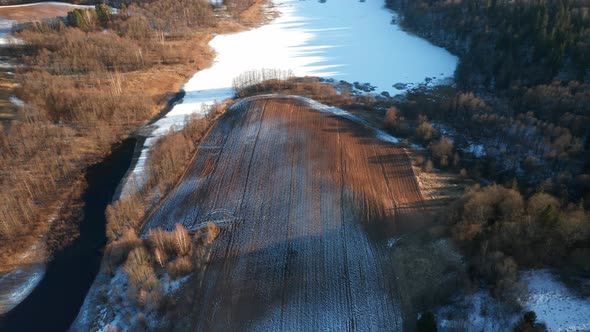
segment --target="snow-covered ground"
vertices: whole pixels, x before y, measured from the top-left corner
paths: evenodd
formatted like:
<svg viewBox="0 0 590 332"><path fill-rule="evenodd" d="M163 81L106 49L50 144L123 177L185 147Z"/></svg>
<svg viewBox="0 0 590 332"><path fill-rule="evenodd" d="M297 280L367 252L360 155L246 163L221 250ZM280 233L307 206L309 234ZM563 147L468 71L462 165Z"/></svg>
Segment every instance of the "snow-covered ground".
<svg viewBox="0 0 590 332"><path fill-rule="evenodd" d="M512 331L512 328L519 318L515 313L493 297L485 290L481 290L473 294L462 295L456 299L453 303L440 309L436 314L437 322L439 331L478 331L485 332Z"/></svg>
<svg viewBox="0 0 590 332"><path fill-rule="evenodd" d="M273 69L290 70L297 76L317 76L352 82L369 83L376 87L375 92L388 91L392 96L401 92L392 86L399 82L417 84L435 78L434 82L452 77L457 64L457 58L446 51L403 31L391 21L396 14L384 8L384 0L301 1L297 0L274 0L274 5L280 16L269 24L252 30L233 34L216 36L209 44L218 52L213 66L197 73L184 85L185 98L164 117L154 124L155 128L146 142L135 168L122 188L122 192L126 193L141 185L141 179L148 147L155 141L156 137L166 133L174 126L181 126L187 114L203 114L208 106L216 102L233 97L232 80L243 72L261 69Z"/></svg>
<svg viewBox="0 0 590 332"><path fill-rule="evenodd" d="M0 18L0 46L12 44L21 43L21 41L10 34L12 30L13 24L17 23L16 22L11 20Z"/></svg>
<svg viewBox="0 0 590 332"><path fill-rule="evenodd" d="M524 272L521 276L522 283L528 286L528 295L521 301L524 311L534 311L539 322L545 323L549 331L561 331L574 332L590 331L590 298L581 298L569 289L549 270L533 270ZM453 331L459 328L468 331L510 331L523 314L515 312L499 301L495 299L485 290L481 290L473 294L465 295L458 298L451 304L440 309L436 314L440 331Z"/></svg>
<svg viewBox="0 0 590 332"><path fill-rule="evenodd" d="M575 294L562 283L548 270L538 270L534 271L528 271L523 274L523 282L528 285L529 293L525 305L526 309L534 311L537 315L539 321L543 321L547 326L550 331L590 331L590 298L581 298Z"/></svg>
<svg viewBox="0 0 590 332"><path fill-rule="evenodd" d="M45 273L46 268L44 263L40 262L38 263L31 263L20 269L5 273L0 274L0 315L11 310L28 296L32 292L42 279ZM34 251L44 250L44 247L33 246L19 257L20 261L28 261L33 254L39 254Z"/></svg>

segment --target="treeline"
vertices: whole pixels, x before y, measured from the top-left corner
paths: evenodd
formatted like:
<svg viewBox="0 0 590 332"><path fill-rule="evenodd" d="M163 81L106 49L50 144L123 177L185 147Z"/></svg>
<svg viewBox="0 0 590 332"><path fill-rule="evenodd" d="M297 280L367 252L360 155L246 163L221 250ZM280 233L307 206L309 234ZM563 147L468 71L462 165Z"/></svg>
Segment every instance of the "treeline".
<svg viewBox="0 0 590 332"><path fill-rule="evenodd" d="M426 146L445 135L450 137L462 163L447 163L441 167L456 166L457 171L465 168L469 176L500 182L510 181L516 175L527 192L535 191L540 185L550 192L577 202L581 197L588 201L590 197L588 138L590 134L590 119L578 113L583 106L573 103L567 98L551 98L551 91L567 91L563 94L570 94L574 88L579 99L587 93L572 81L567 87L557 84L536 87L537 93L529 95L523 103L538 111L512 114L506 110L506 104L488 102L474 94L443 86L428 90L417 90L409 92L403 102L398 102L395 114L385 115L384 122L394 134L401 137L412 137ZM543 108L549 113L557 114L563 111L558 121L540 118ZM479 155L474 156L471 151L475 145L480 147Z"/></svg>
<svg viewBox="0 0 590 332"><path fill-rule="evenodd" d="M583 80L589 78L590 60L590 1L586 0L575 1L555 0L520 0L516 1L500 0L470 0L462 1L404 0L398 1L388 0L387 4L400 12L403 16L402 23L408 28L453 51L461 56L461 63L457 72L457 80L466 87L480 86L506 88L514 84L525 85L549 83L558 74L574 79Z"/></svg>
<svg viewBox="0 0 590 332"><path fill-rule="evenodd" d="M172 281L192 274L202 268L208 261L207 252L221 230L213 223L205 224L191 234L180 224L176 224L174 230L151 229L146 238L139 237L143 230L142 223L148 211L157 204L180 179L197 147L198 143L213 123L226 109L225 104L212 106L206 117L194 116L188 117L182 129L176 131L172 130L166 135L162 136L150 150L145 170L145 181L142 186L123 194L121 198L106 208L108 242L103 259L104 270L112 277L121 272L126 276L128 284L125 288L114 287L100 297L104 302L101 306L114 309L119 305L135 308L137 313L132 323L136 328L144 330L158 329L154 324L158 326L176 324L185 317L180 316L186 309L186 305L179 301L180 295L169 291ZM154 316L164 318L147 322L146 316Z"/></svg>
<svg viewBox="0 0 590 332"><path fill-rule="evenodd" d="M156 0L135 2L114 11L102 4L92 9L77 9L69 13L66 19L33 23L16 32L17 37L25 41L24 45L12 45L9 52L23 60L24 66L18 68L16 79L20 85L16 95L28 105L21 109L17 120L6 122L0 132L0 219L0 238L3 242L3 249L23 242L22 237L32 234L39 222L46 222L53 207L73 183L80 179L84 168L94 162L109 151L111 146L159 110L168 98L169 91L193 72L209 64L213 56L207 44L213 31L226 29L214 14L212 6L205 0Z"/></svg>
<svg viewBox="0 0 590 332"><path fill-rule="evenodd" d="M416 105L407 104L412 113L418 112L483 142L490 147L496 159L500 153L502 160L517 159L489 166L491 177L496 173L524 176L526 181L537 184L548 179L560 177L570 178L570 194L574 194L578 185L575 179L586 174L590 164L590 66L590 1L537 0L533 1L487 1L475 0L451 2L450 1L389 1L388 5L401 12L403 25L432 41L459 54L461 60L455 76L460 90L409 93ZM587 190L576 197L587 195ZM431 96L435 101L428 101Z"/></svg>

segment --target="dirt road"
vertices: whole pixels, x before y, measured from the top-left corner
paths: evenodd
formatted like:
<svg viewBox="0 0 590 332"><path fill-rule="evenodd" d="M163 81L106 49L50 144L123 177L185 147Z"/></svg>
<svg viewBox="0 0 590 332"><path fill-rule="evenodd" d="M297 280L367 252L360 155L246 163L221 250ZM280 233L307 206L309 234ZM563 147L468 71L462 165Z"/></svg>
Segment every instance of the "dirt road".
<svg viewBox="0 0 590 332"><path fill-rule="evenodd" d="M390 251L385 241L394 234L410 230L420 223L423 201L408 158L403 149L375 138L374 131L347 119L313 109L303 101L289 98L260 98L237 104L220 119L203 143L183 180L147 222L143 233L154 227L172 228L175 223L181 223L193 230L206 221L216 221L226 226L216 243L192 312L194 330L259 330L334 331L354 330L369 331L402 330L402 321Z"/></svg>

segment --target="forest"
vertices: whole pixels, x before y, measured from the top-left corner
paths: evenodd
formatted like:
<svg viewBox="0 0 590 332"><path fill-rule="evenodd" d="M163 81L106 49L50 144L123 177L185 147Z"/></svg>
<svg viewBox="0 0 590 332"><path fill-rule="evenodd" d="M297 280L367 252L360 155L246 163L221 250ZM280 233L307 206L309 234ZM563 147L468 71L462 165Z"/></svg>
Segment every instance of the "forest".
<svg viewBox="0 0 590 332"><path fill-rule="evenodd" d="M396 1L388 0L387 5L398 12L401 25L433 43L446 48L460 57L454 85L414 89L384 115L383 122L393 134L421 143L429 152L429 159L421 160L424 172L436 168L452 172L480 183L466 190L462 197L449 207L445 219L452 236L467 258L470 277L487 283L495 296L512 303L526 287L518 282L519 268L555 266L569 276L590 276L590 215L589 210L590 194L590 1L536 0L532 1L470 0L465 1L407 0Z"/></svg>
<svg viewBox="0 0 590 332"><path fill-rule="evenodd" d="M454 135L453 140L478 141L492 148L488 153L489 160L476 171L494 180L508 181L517 175L519 181L536 190L540 185L572 201L588 200L588 171L590 164L590 38L590 1L537 0L533 1L402 1L387 1L389 6L400 13L401 25L459 55L460 61L456 74L454 87L438 87L431 90L419 89L410 92L400 110L401 122L395 125L398 132L409 126L417 126L428 118L436 129L443 132L449 128L462 135Z"/></svg>

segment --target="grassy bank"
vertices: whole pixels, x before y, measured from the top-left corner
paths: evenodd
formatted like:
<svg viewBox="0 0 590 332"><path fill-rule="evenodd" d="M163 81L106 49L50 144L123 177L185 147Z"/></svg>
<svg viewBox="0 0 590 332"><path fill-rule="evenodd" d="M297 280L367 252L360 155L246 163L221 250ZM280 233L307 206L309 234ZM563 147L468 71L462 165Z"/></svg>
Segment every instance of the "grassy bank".
<svg viewBox="0 0 590 332"><path fill-rule="evenodd" d="M3 204L0 210L0 227L2 270L14 269L20 262L12 262L15 253L27 250L47 235L51 227L47 221L54 217L56 222L69 226L75 223L82 210L72 203L79 197L73 194L72 188L83 187L84 169L99 160L110 151L111 146L125 137L160 110L168 100L193 73L210 65L215 55L207 45L213 34L237 31L256 21L251 17L263 17L263 1L241 3L243 7L233 6L227 15L216 15L206 2L197 1L171 2L166 0L146 3L134 3L114 14L100 6L95 10L76 10L66 19L37 24L16 33L26 45L12 48L12 53L22 59L25 66L17 71L15 81L20 84L16 95L29 106L19 111L18 119L5 123L5 130L0 131L0 185ZM71 218L57 212L64 206L68 208ZM179 10L185 13L182 20L174 19ZM66 237L76 236L68 231Z"/></svg>

